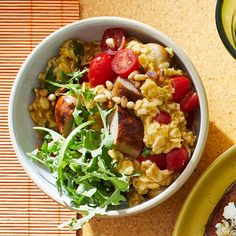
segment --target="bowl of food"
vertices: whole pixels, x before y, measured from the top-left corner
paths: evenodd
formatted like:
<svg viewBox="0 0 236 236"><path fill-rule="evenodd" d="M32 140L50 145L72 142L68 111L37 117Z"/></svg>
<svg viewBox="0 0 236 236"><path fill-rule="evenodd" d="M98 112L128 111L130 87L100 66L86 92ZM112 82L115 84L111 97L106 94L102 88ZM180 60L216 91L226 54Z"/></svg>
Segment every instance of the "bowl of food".
<svg viewBox="0 0 236 236"><path fill-rule="evenodd" d="M231 55L235 58L236 58L236 1L232 0L218 0L217 2L215 15L218 32L223 43L226 48Z"/></svg>
<svg viewBox="0 0 236 236"><path fill-rule="evenodd" d="M11 92L9 112L9 127L15 151L27 173L39 188L60 204L78 212L87 212L86 221L95 215L118 216L125 216L143 211L163 202L176 192L187 180L195 168L201 156L206 142L208 130L208 107L204 88L198 74L189 59L179 47L165 35L154 28L138 21L116 17L98 17L79 21L66 26L53 33L36 47L20 69ZM73 220L70 224L72 229L80 228L86 219L78 221Z"/></svg>

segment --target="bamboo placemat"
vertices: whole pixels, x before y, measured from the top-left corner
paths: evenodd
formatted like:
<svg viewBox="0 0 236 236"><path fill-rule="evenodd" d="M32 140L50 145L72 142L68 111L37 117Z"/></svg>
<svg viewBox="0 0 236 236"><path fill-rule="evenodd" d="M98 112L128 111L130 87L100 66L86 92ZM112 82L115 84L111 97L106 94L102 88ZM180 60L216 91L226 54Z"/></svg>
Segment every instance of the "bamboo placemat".
<svg viewBox="0 0 236 236"><path fill-rule="evenodd" d="M60 206L40 191L28 177L18 161L12 147L9 135L7 114L9 97L11 88L17 73L21 65L27 56L40 41L55 30L66 24L79 19L79 7L78 0L49 0L45 1L41 0L8 0L10 1L0 0L0 235L9 236L14 236L19 235L23 236L30 235L75 235L75 232L61 231L57 229L57 226L64 221L68 221L71 217L75 217L74 213Z"/></svg>

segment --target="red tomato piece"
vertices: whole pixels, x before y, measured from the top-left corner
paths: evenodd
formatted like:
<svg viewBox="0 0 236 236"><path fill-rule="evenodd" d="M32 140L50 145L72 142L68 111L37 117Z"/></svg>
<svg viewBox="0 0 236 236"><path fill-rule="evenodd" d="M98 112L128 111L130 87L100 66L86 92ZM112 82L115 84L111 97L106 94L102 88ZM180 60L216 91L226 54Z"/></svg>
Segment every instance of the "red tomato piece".
<svg viewBox="0 0 236 236"><path fill-rule="evenodd" d="M198 106L199 106L199 101L198 94L196 92L190 91L184 98L180 103L180 109L184 112L189 112L193 110Z"/></svg>
<svg viewBox="0 0 236 236"><path fill-rule="evenodd" d="M118 28L110 28L112 29L107 29L104 33L101 42L101 50L106 53L110 55L115 55L117 50L124 48L126 42L125 33L122 29ZM110 48L106 43L106 39L109 39L107 38L111 38L114 40L115 46L114 48Z"/></svg>
<svg viewBox="0 0 236 236"><path fill-rule="evenodd" d="M111 64L113 57L104 53L102 53L95 57L91 62L89 67L88 78L91 85L95 87L96 86L102 84L106 84L104 83L108 80L113 81L116 76L115 72L112 69Z"/></svg>
<svg viewBox="0 0 236 236"><path fill-rule="evenodd" d="M144 158L146 157L140 156L136 158L137 161L141 163L142 162L148 159Z"/></svg>
<svg viewBox="0 0 236 236"><path fill-rule="evenodd" d="M185 96L188 92L190 88L190 82L188 78L184 76L178 76L171 79L172 88L173 87L174 89L174 93L172 95L173 101L176 102L180 102Z"/></svg>
<svg viewBox="0 0 236 236"><path fill-rule="evenodd" d="M186 149L187 148L182 147L180 148L175 148L168 153L166 155L167 165L167 169L171 171L181 171L185 167L189 160L189 155Z"/></svg>
<svg viewBox="0 0 236 236"><path fill-rule="evenodd" d="M128 49L124 49L117 51L117 52L113 59L111 63L112 67L112 68L116 73L122 77L126 77L133 71L139 68L138 56L134 54L132 50Z"/></svg>
<svg viewBox="0 0 236 236"><path fill-rule="evenodd" d="M163 154L157 154L149 155L146 157L141 156L136 159L140 162L140 163L144 161L149 160L154 163L159 167L159 169L163 170L167 168L167 165L166 154L162 153Z"/></svg>
<svg viewBox="0 0 236 236"><path fill-rule="evenodd" d="M169 124L171 121L171 117L169 113L164 111L160 111L160 113L155 116L154 119L155 121L161 124Z"/></svg>

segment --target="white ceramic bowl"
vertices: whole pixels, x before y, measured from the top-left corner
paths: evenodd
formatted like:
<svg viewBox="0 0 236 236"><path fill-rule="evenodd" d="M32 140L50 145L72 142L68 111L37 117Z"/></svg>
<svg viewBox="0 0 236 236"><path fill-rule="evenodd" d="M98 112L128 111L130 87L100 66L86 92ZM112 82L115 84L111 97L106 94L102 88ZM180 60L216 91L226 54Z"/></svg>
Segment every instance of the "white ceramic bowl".
<svg viewBox="0 0 236 236"><path fill-rule="evenodd" d="M176 192L185 182L189 177L198 163L203 151L206 142L208 131L208 110L207 101L203 85L196 70L190 60L185 54L175 43L162 33L150 26L140 22L128 19L116 17L96 17L75 22L64 27L56 31L40 43L33 51L22 66L18 74L12 89L10 100L9 115L9 124L12 141L17 155L23 167L33 181L40 189L57 202L71 209L73 208L63 199L59 195L55 185L54 180L49 172L32 161L25 153L33 150L38 142L36 133L32 128L34 125L29 115L27 108L28 104L32 101L33 97L32 89L38 85L37 75L45 68L49 59L58 53L59 46L66 40L72 38L77 38L85 41L100 40L105 29L113 27L119 27L123 29L128 33L146 42L159 42L173 49L175 54L179 60L181 66L189 75L192 80L193 85L199 96L200 102L200 108L197 112L197 134L198 136L196 146L190 161L187 166L175 182L170 185L167 189L154 198L131 208L112 210L107 212L107 216L124 216L144 211L154 206L163 202Z"/></svg>

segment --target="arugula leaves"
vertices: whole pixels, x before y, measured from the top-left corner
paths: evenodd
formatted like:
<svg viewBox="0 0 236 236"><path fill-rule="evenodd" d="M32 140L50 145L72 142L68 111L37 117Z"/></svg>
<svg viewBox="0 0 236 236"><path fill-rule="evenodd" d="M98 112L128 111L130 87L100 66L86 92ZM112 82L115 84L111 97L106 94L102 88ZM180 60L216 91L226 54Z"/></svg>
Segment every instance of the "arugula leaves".
<svg viewBox="0 0 236 236"><path fill-rule="evenodd" d="M95 121L88 121L89 112L80 101L74 112L76 126L66 139L56 132L46 128L37 127L34 129L48 132L41 147L28 154L33 159L47 166L53 172L56 177L56 183L59 193L63 196L69 196L70 202L74 209L88 213L80 220L73 219L62 226L68 225L70 229L75 230L80 228L96 214L104 214L109 206L117 205L126 200L125 194L129 189L129 176L117 173L113 160L108 154L108 150L112 148L114 139L109 131L107 123L107 117L113 110L104 110L97 104L97 111L100 115L103 124L103 128L99 132L92 129L92 125ZM75 84L66 84L67 89L75 89ZM76 88L82 94L81 87ZM65 86L53 82L54 85Z"/></svg>
<svg viewBox="0 0 236 236"><path fill-rule="evenodd" d="M67 93L71 95L78 95L82 93L86 100L91 100L94 96L94 94L92 90L86 89L82 89L81 84L79 84L79 79L83 77L83 76L88 70L89 69L85 67L82 71L78 70L79 71L68 73L64 73L63 71L63 78L67 77L67 81L64 81L64 83L60 83L55 81L56 80L47 79L47 76L46 79L44 82L48 85L45 87L53 87L55 92L56 89L54 88L58 87L67 89L68 91Z"/></svg>
<svg viewBox="0 0 236 236"><path fill-rule="evenodd" d="M67 76L71 77L69 80L69 82L76 82L78 83L80 78L82 78L85 73L88 72L88 68L84 67L82 71L78 70L80 71L70 72L72 73L66 73Z"/></svg>
<svg viewBox="0 0 236 236"><path fill-rule="evenodd" d="M58 87L63 87L67 88L68 86L70 87L73 83L78 83L80 78L82 78L84 74L88 71L88 68L84 67L82 71L79 70L74 72L68 73L63 72L65 71L61 71L61 76L63 77L63 81L61 82L65 82L67 83L65 84L56 82L53 76L52 67L51 66L45 78L45 82ZM68 81L64 81L65 79L65 77L70 77L66 80ZM52 73L52 75L48 75L49 72Z"/></svg>

